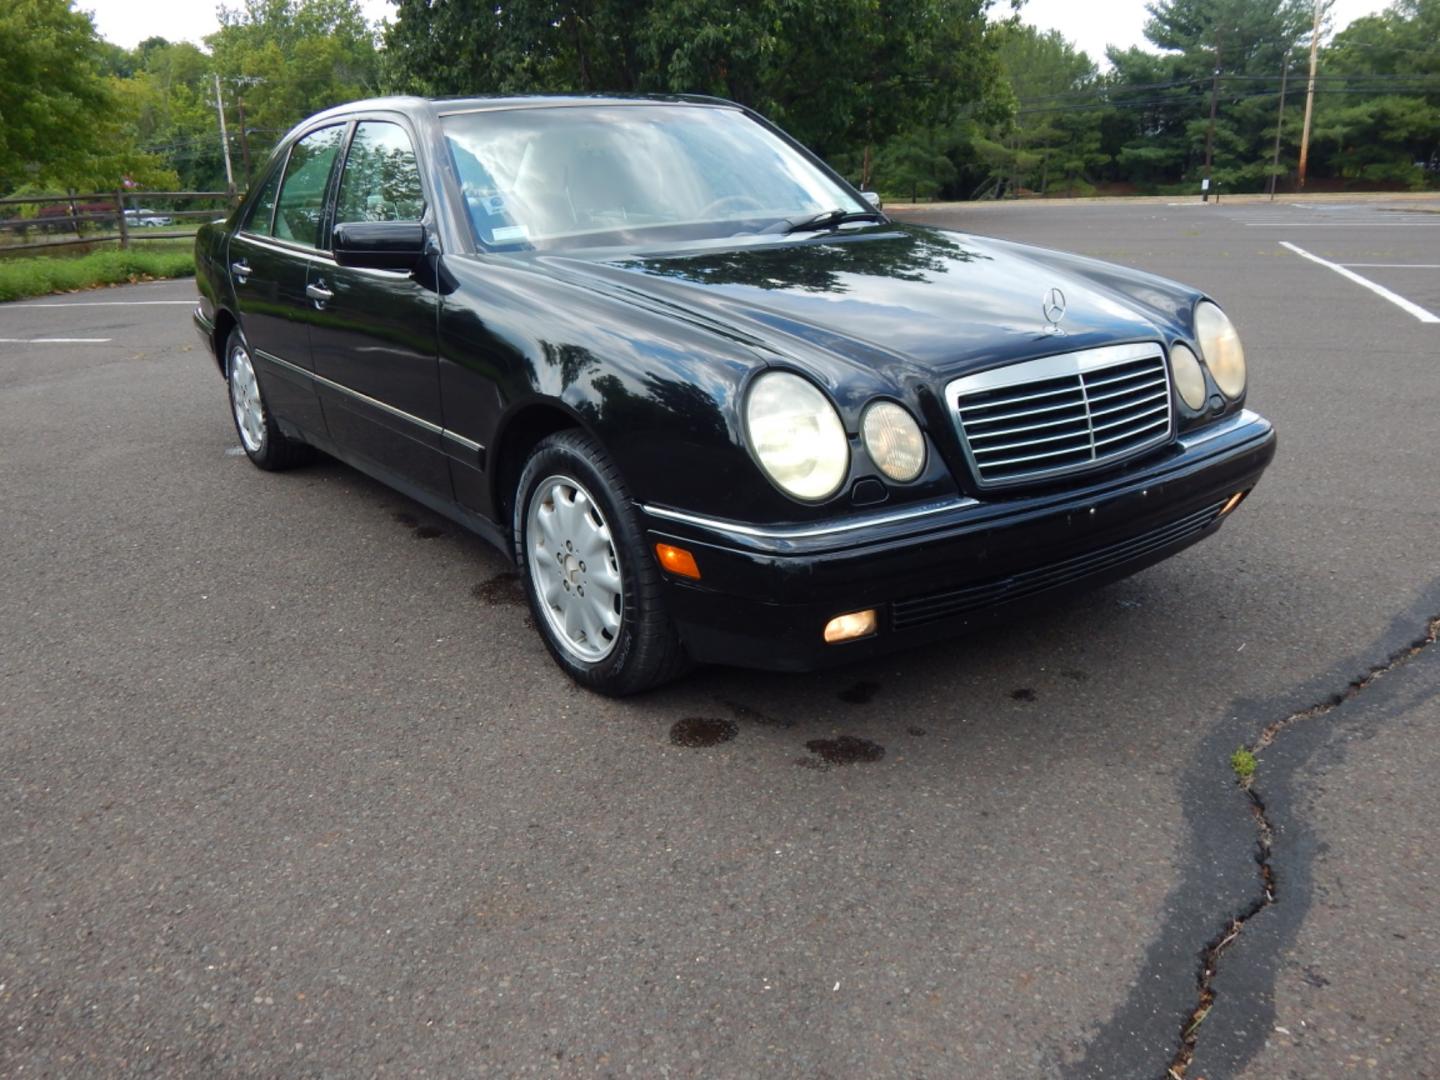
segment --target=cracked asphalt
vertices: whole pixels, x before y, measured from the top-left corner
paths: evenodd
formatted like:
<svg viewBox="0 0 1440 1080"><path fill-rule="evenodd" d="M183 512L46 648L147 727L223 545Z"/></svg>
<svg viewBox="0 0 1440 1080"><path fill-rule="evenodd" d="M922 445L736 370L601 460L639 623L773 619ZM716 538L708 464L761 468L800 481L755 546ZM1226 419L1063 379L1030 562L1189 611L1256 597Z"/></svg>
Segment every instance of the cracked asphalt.
<svg viewBox="0 0 1440 1080"><path fill-rule="evenodd" d="M1201 951L1259 895L1256 826L1228 759L1275 721L1327 700L1419 637L1440 608L1439 326L1279 244L1284 240L1439 314L1434 202L1225 203L897 208L900 215L1091 254L1197 283L1227 306L1248 348L1252 406L1277 423L1281 453L1256 492L1217 536L1138 576L995 631L837 672L797 677L712 669L639 700L608 702L573 689L534 636L503 557L412 503L333 462L273 477L237 457L220 382L189 327L190 282L151 284L0 306L0 1068L5 1076L288 1076L1163 1077L1196 1008ZM1290 725L1260 756L1254 786L1274 830L1275 898L1221 955L1186 1077L1437 1076L1429 1051L1440 957L1436 854L1440 649L1430 647L1322 715Z"/></svg>

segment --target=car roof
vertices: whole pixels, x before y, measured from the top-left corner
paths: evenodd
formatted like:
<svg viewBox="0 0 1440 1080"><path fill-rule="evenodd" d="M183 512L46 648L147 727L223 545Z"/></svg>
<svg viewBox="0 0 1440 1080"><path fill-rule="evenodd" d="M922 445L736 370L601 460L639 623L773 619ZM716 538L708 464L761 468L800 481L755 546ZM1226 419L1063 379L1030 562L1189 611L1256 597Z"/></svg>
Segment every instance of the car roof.
<svg viewBox="0 0 1440 1080"><path fill-rule="evenodd" d="M307 119L307 125L313 121L367 111L383 111L398 112L416 119L479 111L529 108L651 104L696 105L738 108L736 103L717 97L689 94L599 94L521 95L505 95L439 97L393 96L364 99L332 107Z"/></svg>

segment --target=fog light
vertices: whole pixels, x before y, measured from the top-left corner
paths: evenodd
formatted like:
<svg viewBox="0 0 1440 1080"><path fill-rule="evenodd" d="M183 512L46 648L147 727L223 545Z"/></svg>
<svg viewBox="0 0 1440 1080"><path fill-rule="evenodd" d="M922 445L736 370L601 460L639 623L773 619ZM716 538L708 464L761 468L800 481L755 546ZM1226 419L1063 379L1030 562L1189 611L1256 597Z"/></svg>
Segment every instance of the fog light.
<svg viewBox="0 0 1440 1080"><path fill-rule="evenodd" d="M1225 516L1238 506L1248 492L1241 491L1232 495L1222 508L1218 516L1221 517Z"/></svg>
<svg viewBox="0 0 1440 1080"><path fill-rule="evenodd" d="M835 617L826 624L823 636L826 643L838 643L872 635L876 632L877 622L877 614L874 608Z"/></svg>
<svg viewBox="0 0 1440 1080"><path fill-rule="evenodd" d="M698 580L702 577L693 554L686 549L663 543L656 543L655 548L656 554L663 569L675 575Z"/></svg>

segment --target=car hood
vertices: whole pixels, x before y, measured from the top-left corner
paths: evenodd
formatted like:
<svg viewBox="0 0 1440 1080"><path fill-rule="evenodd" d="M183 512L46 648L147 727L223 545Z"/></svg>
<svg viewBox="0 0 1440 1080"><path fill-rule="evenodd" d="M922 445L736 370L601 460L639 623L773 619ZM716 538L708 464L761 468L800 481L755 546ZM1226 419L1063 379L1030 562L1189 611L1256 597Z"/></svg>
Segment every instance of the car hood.
<svg viewBox="0 0 1440 1080"><path fill-rule="evenodd" d="M865 368L900 382L956 375L1017 360L1122 341L1166 339L1165 313L1173 304L1157 286L1172 285L1147 275L1056 253L924 227L894 225L791 242L712 251L589 259L551 257L557 268L590 279L593 285L626 293L632 300L662 305L674 314L747 336L780 356L799 362L833 385L845 383L843 368ZM1060 289L1065 307L1057 328L1044 313L1051 289ZM1150 306L1115 285L1132 273L1138 294L1154 293L1157 302ZM1089 264L1107 274L1087 273Z"/></svg>

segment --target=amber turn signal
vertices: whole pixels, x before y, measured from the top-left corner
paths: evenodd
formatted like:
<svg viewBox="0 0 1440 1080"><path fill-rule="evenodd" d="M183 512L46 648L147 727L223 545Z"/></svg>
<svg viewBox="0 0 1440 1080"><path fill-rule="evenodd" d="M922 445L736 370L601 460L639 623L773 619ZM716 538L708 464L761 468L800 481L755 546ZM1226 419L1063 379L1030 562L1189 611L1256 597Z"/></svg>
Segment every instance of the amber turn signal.
<svg viewBox="0 0 1440 1080"><path fill-rule="evenodd" d="M655 552L663 569L675 575L698 580L702 577L693 554L686 549L663 543L656 543Z"/></svg>
<svg viewBox="0 0 1440 1080"><path fill-rule="evenodd" d="M824 628L824 639L826 643L837 643L869 636L876 632L877 624L877 613L873 608L861 611L838 616L830 620Z"/></svg>
<svg viewBox="0 0 1440 1080"><path fill-rule="evenodd" d="M1233 494L1222 508L1218 516L1222 517L1234 510L1245 497L1248 492L1243 491Z"/></svg>

